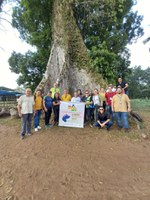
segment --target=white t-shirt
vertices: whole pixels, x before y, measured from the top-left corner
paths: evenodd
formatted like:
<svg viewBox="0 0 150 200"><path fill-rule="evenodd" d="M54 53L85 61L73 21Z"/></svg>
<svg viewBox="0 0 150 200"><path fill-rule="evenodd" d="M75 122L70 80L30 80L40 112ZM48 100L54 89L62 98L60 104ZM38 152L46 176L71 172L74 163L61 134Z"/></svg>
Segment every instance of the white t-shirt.
<svg viewBox="0 0 150 200"><path fill-rule="evenodd" d="M94 97L93 95L93 100L95 106L96 104L100 106L99 95L95 95Z"/></svg>
<svg viewBox="0 0 150 200"><path fill-rule="evenodd" d="M71 102L74 103L80 103L81 102L81 98L79 97L72 97Z"/></svg>
<svg viewBox="0 0 150 200"><path fill-rule="evenodd" d="M29 114L33 113L33 110L34 100L33 96L28 96L24 95L20 97L18 101L18 105L22 106L21 107L21 113L23 114L27 114L31 113Z"/></svg>
<svg viewBox="0 0 150 200"><path fill-rule="evenodd" d="M112 92L116 92L116 88L112 88Z"/></svg>

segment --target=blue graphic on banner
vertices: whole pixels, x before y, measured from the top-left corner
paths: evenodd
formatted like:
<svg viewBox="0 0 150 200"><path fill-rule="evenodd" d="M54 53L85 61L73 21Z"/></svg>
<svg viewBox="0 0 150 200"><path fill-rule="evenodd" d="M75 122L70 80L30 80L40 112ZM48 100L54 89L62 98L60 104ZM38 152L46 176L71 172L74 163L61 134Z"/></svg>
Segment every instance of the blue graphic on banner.
<svg viewBox="0 0 150 200"><path fill-rule="evenodd" d="M67 120L71 117L69 115L65 114L62 118L63 121L66 122L67 122Z"/></svg>

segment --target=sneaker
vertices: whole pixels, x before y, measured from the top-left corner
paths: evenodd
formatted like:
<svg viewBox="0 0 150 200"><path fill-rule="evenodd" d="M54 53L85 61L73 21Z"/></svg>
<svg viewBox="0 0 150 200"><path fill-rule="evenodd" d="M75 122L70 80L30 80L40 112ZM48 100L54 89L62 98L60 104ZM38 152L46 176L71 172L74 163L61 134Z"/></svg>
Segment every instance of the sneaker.
<svg viewBox="0 0 150 200"><path fill-rule="evenodd" d="M31 133L27 133L28 136L31 136Z"/></svg>
<svg viewBox="0 0 150 200"><path fill-rule="evenodd" d="M48 124L49 127L52 127L54 125L52 124Z"/></svg>
<svg viewBox="0 0 150 200"><path fill-rule="evenodd" d="M36 133L38 130L38 128L33 129L35 130Z"/></svg>
<svg viewBox="0 0 150 200"><path fill-rule="evenodd" d="M93 125L92 124L89 125L92 129Z"/></svg>
<svg viewBox="0 0 150 200"><path fill-rule="evenodd" d="M45 125L46 130L48 127L49 129L49 125Z"/></svg>
<svg viewBox="0 0 150 200"><path fill-rule="evenodd" d="M108 133L110 130L110 128L107 128Z"/></svg>
<svg viewBox="0 0 150 200"><path fill-rule="evenodd" d="M21 135L21 140L22 140L26 137L24 135Z"/></svg>
<svg viewBox="0 0 150 200"><path fill-rule="evenodd" d="M40 126L37 127L40 131L41 127Z"/></svg>
<svg viewBox="0 0 150 200"><path fill-rule="evenodd" d="M58 126L58 122L56 122L55 121L54 126Z"/></svg>

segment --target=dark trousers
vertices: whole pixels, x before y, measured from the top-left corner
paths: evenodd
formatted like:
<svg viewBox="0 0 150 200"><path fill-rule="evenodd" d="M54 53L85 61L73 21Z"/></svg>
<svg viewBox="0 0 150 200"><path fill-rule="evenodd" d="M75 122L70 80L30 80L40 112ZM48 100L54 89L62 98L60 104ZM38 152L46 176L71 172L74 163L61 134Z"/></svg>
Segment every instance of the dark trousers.
<svg viewBox="0 0 150 200"><path fill-rule="evenodd" d="M108 122L104 125L109 129L113 124L113 122L111 121ZM96 127L101 127L99 123L97 121L95 124ZM101 121L101 123L104 123L104 121Z"/></svg>
<svg viewBox="0 0 150 200"><path fill-rule="evenodd" d="M49 125L50 117L51 119L52 108L50 108L46 110L48 111L46 112L45 113L45 125Z"/></svg>
<svg viewBox="0 0 150 200"><path fill-rule="evenodd" d="M31 123L33 114L29 113L27 114L22 114L22 125L21 132L21 136L24 136L26 132L27 133L31 133Z"/></svg>
<svg viewBox="0 0 150 200"><path fill-rule="evenodd" d="M91 124L92 120L91 117L92 119L92 108L85 108L85 122L86 120L86 115L90 124Z"/></svg>
<svg viewBox="0 0 150 200"><path fill-rule="evenodd" d="M97 122L98 114L98 110L100 106L96 104L95 106L94 104L94 122Z"/></svg>
<svg viewBox="0 0 150 200"><path fill-rule="evenodd" d="M56 106L53 107L54 113L54 122L59 122L59 107L54 107Z"/></svg>
<svg viewBox="0 0 150 200"><path fill-rule="evenodd" d="M106 101L103 101L103 107L105 111L106 108Z"/></svg>

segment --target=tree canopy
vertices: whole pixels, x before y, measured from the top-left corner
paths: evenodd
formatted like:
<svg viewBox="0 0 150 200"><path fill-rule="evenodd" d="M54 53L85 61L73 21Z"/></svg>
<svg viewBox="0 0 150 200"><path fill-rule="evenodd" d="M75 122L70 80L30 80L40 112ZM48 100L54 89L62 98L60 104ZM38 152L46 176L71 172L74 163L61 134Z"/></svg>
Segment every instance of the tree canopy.
<svg viewBox="0 0 150 200"><path fill-rule="evenodd" d="M150 98L150 67L149 67L146 69L142 69L141 66L137 66L131 69L131 73L128 76L128 82L130 86L129 89L129 91L131 98Z"/></svg>
<svg viewBox="0 0 150 200"><path fill-rule="evenodd" d="M132 43L138 39L143 33L141 26L142 16L139 16L137 12L133 12L132 9L133 6L136 2L132 0L114 0L116 1L108 0L105 1L97 1L97 3L94 1L93 3L83 2L83 4L76 4L75 11L77 22L82 34L84 40L87 47L90 51L90 55L92 60L92 66L97 72L102 74L108 81L112 81L118 76L125 76L130 70L127 68L130 64L129 59L130 55L128 49L126 48L127 44Z"/></svg>
<svg viewBox="0 0 150 200"><path fill-rule="evenodd" d="M110 82L114 82L118 75L124 76L129 73L128 67L130 64L129 59L130 55L126 45L135 41L138 37L142 36L143 32L141 26L142 17L138 15L138 13L132 11L132 7L136 2L133 0L96 0L94 1L82 0L71 1L71 2L77 24L80 30L91 59L91 70L102 74L105 79ZM20 33L20 37L28 43L36 47L37 51L33 52L27 52L24 56L19 53L13 52L9 60L10 67L11 71L19 74L18 84L29 85L34 89L43 75L49 56L52 44L52 22L53 0L19 0L13 10L13 18L12 23L15 28L17 28Z"/></svg>

